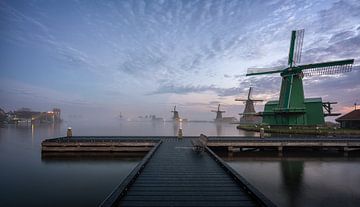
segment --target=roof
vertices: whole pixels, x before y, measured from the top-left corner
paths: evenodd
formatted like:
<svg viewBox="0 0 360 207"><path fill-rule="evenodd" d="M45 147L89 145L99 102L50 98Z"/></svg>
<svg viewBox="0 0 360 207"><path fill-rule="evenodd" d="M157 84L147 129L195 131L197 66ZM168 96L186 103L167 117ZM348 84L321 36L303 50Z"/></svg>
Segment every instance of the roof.
<svg viewBox="0 0 360 207"><path fill-rule="evenodd" d="M360 121L360 109L355 109L357 110L354 110L336 119L336 121L344 121L351 120L356 121L354 120L359 121Z"/></svg>
<svg viewBox="0 0 360 207"><path fill-rule="evenodd" d="M272 100L274 101L269 101L265 104L278 104L280 102L278 100Z"/></svg>
<svg viewBox="0 0 360 207"><path fill-rule="evenodd" d="M304 101L305 103L314 102L322 102L322 98L306 98Z"/></svg>

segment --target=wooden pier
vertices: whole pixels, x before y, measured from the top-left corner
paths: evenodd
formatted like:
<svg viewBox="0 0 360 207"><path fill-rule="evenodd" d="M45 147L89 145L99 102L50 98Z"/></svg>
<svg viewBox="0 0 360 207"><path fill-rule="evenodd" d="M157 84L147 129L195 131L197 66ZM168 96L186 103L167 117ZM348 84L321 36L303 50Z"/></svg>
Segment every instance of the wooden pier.
<svg viewBox="0 0 360 207"><path fill-rule="evenodd" d="M202 137L201 139L197 136L180 138L174 137L123 137L76 137L68 138L64 137L45 140L41 143L43 155L54 152L58 155L62 153L107 152L148 152L144 158L126 178L103 202L100 206L273 206L275 205L229 166L210 149L220 148L230 151L240 151L251 148L256 149L274 149L280 151L295 148L319 149L323 150L334 149L345 151L356 150L360 149L360 138L333 137L279 138L231 137ZM200 145L195 147L204 149L196 152L193 145Z"/></svg>
<svg viewBox="0 0 360 207"><path fill-rule="evenodd" d="M72 138L63 137L51 139L48 139L42 142L42 152L50 153L51 152L100 152L147 152L151 150L156 144L160 140L159 138L139 137L114 137L116 136L98 137L81 136L77 137L70 137Z"/></svg>
<svg viewBox="0 0 360 207"><path fill-rule="evenodd" d="M281 152L287 149L295 148L325 150L331 149L335 149L346 152L353 150L360 150L360 138L349 138L343 137L344 138L331 137L323 137L295 138L266 138L262 139L256 138L231 138L229 137L225 138L211 138L207 144L208 147L226 148L230 151L241 150L242 148L275 149Z"/></svg>
<svg viewBox="0 0 360 207"><path fill-rule="evenodd" d="M147 155L122 183L105 199L101 206L276 206L252 186L243 178L225 163L207 147L204 152L195 152L193 149L189 139L165 138L160 141Z"/></svg>
<svg viewBox="0 0 360 207"><path fill-rule="evenodd" d="M335 149L343 151L348 151L360 149L360 138L349 137L319 137L313 136L298 138L277 137L267 138L245 137L221 136L223 137L209 136L206 145L211 148L222 148L230 151L237 150L244 148L275 149L281 151L293 148L306 148L327 150L328 149ZM172 138L177 139L175 136L156 136L152 137L138 136L102 136L98 137L81 136L69 138L64 137L49 139L42 141L42 152L46 153L51 152L134 152L148 152L162 139ZM198 136L187 136L182 139L198 139Z"/></svg>

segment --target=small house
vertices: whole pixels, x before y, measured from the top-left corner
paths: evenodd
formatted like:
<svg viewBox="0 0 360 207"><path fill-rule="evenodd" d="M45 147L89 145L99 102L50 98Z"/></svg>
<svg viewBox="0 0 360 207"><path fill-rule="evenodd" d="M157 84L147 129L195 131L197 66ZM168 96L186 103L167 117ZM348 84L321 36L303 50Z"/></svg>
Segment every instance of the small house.
<svg viewBox="0 0 360 207"><path fill-rule="evenodd" d="M340 123L341 128L345 128L360 129L360 109L356 109L336 119L336 121Z"/></svg>

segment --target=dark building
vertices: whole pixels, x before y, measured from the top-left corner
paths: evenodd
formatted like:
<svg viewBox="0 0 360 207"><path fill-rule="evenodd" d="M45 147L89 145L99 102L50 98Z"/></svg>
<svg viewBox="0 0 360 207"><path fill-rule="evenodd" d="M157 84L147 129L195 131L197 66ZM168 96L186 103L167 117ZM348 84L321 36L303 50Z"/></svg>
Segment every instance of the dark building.
<svg viewBox="0 0 360 207"><path fill-rule="evenodd" d="M0 125L3 123L7 120L7 116L4 110L0 108Z"/></svg>
<svg viewBox="0 0 360 207"><path fill-rule="evenodd" d="M56 122L60 122L61 120L61 110L59 108L55 108L53 109L54 121Z"/></svg>
<svg viewBox="0 0 360 207"><path fill-rule="evenodd" d="M341 128L345 128L360 129L360 109L356 109L336 119L336 121L340 123Z"/></svg>

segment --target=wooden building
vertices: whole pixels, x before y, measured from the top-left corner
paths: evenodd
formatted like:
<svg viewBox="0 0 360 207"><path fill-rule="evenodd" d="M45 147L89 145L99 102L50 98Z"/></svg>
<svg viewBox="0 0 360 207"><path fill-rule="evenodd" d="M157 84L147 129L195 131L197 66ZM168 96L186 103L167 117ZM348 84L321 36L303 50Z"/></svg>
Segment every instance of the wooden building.
<svg viewBox="0 0 360 207"><path fill-rule="evenodd" d="M356 109L336 119L336 121L340 123L341 128L345 128L360 129L360 109Z"/></svg>

